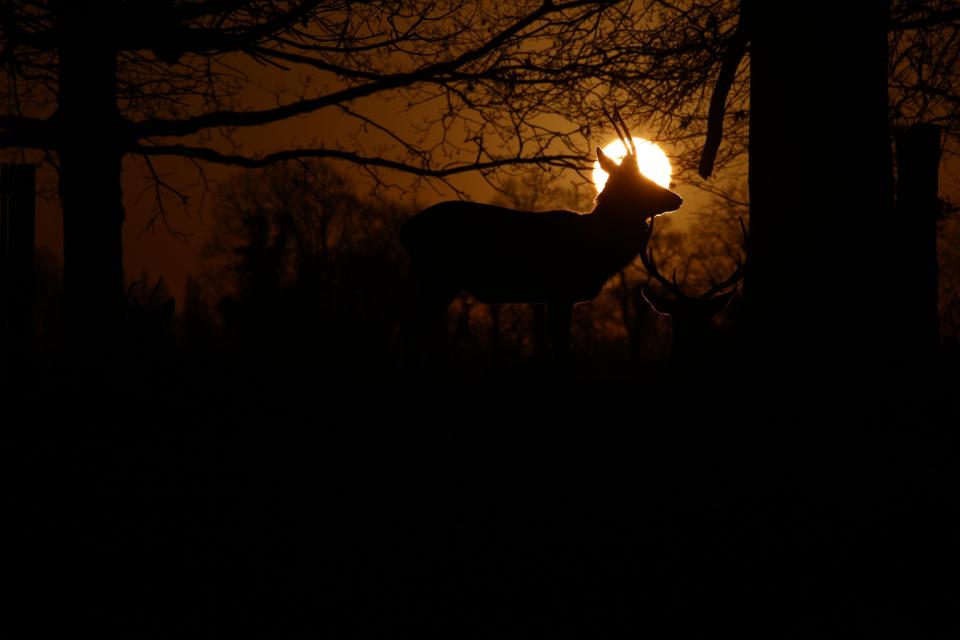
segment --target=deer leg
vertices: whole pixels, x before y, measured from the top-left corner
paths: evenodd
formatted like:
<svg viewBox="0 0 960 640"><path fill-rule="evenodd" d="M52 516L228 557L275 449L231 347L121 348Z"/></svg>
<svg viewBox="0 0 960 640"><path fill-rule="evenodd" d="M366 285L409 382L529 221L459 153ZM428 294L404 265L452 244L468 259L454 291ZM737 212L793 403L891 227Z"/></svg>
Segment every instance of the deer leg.
<svg viewBox="0 0 960 640"><path fill-rule="evenodd" d="M548 306L548 318L550 337L553 348L555 359L560 365L565 365L568 359L570 347L570 328L573 304L567 302L551 302Z"/></svg>

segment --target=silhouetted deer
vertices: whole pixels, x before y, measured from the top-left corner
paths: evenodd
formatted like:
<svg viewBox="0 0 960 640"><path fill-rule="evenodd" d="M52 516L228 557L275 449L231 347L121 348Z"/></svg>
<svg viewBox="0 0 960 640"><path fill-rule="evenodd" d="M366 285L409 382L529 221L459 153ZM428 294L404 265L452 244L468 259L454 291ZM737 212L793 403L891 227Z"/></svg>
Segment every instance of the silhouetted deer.
<svg viewBox="0 0 960 640"><path fill-rule="evenodd" d="M598 162L609 177L603 190L596 198L593 211L583 214L568 210L530 212L489 205L458 201L444 202L427 208L403 224L399 237L412 259L418 283L419 321L422 327L427 315L443 309L465 290L484 303L547 303L550 336L556 358L564 362L569 352L570 323L573 304L594 299L609 278L632 262L645 249L650 233L647 221L662 213L679 209L683 199L639 173L635 144L617 108L612 116L606 114L629 153L619 165L597 148Z"/></svg>
<svg viewBox="0 0 960 640"><path fill-rule="evenodd" d="M675 271L671 280L663 277L656 265L651 246L641 253L641 261L648 273L665 288L665 295L658 294L645 285L642 289L643 296L656 312L671 316L672 328L671 356L674 360L687 361L704 358L713 350L715 338L712 319L725 309L736 292L743 273L742 260L730 276L721 282L712 284L704 293L696 297L685 294L677 282ZM746 231L741 220L740 227L746 240ZM649 226L651 237L653 232L653 219Z"/></svg>

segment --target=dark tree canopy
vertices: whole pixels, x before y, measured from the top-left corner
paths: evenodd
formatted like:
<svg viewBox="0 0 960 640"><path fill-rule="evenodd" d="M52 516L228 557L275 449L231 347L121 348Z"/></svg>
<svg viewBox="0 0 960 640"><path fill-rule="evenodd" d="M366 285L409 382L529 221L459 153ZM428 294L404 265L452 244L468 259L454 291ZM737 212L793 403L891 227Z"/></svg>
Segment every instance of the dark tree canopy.
<svg viewBox="0 0 960 640"><path fill-rule="evenodd" d="M591 126L600 123L598 99L610 95L629 105L631 115L653 122L668 115L687 129L696 116L696 96L704 97L714 55L735 12L734 3L717 3L678 14L665 4L597 1L494 3L414 1L362 3L274 0L113 2L25 2L8 9L2 24L7 41L2 144L8 147L57 149L62 75L58 57L66 40L64 21L80 21L85 31L75 36L109 53L116 66L113 90L125 151L151 157L168 154L253 167L292 157L332 157L434 177L521 162L553 163L565 167L582 167L588 152L578 134L591 138ZM239 131L327 109L337 110L369 130L383 130L395 143L390 153L372 153L358 147L320 148L307 145L251 157L223 144ZM358 105L367 97L393 98L400 109L428 119L409 137L392 136L395 122L370 119ZM542 119L547 113L563 117L572 126Z"/></svg>
<svg viewBox="0 0 960 640"><path fill-rule="evenodd" d="M626 2L591 0L474 3L461 0L353 3L315 0L228 0L72 1L40 0L7 4L0 19L3 38L0 143L7 148L59 149L63 137L62 71L58 56L72 36L107 52L116 63L111 89L124 151L150 157L173 155L253 167L292 157L328 157L434 177L525 162L583 168L600 123L599 100L610 97L625 105L629 116L673 147L686 171L696 166L715 80L740 24L738 1ZM956 139L960 16L950 2L901 0L891 5L891 112L896 124L937 121ZM352 124L336 144L321 148L307 143L249 154L229 143L243 130L326 110L336 111ZM728 158L745 150L749 68L741 64L732 68L721 151ZM398 127L395 116L371 115L367 98L390 99L402 113L422 121L421 128ZM364 143L366 133L392 141L374 150Z"/></svg>

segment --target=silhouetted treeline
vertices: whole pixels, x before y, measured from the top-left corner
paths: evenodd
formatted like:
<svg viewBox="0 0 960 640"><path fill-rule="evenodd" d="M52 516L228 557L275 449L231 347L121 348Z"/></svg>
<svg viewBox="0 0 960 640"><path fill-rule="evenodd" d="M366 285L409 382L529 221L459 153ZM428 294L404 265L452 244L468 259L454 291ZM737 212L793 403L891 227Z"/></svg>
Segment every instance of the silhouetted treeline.
<svg viewBox="0 0 960 640"><path fill-rule="evenodd" d="M360 196L359 185L324 163L288 163L260 171L239 173L221 188L213 216L213 237L204 251L209 273L202 279L203 303L193 301L194 317L205 304L212 314L211 326L224 348L275 358L303 357L335 367L366 366L375 363L400 363L404 354L403 337L414 296L409 260L397 241L398 226L418 208ZM612 280L599 298L574 310L573 353L593 374L615 375L619 368L663 360L669 351L670 320L652 311L640 292L649 279L638 262ZM544 309L537 305L482 305L465 293L449 310L445 351L449 365L467 373L549 360ZM705 288L731 261L740 241L734 210L720 212L721 221L705 225L694 223L687 232L665 220L657 236L658 253L686 288ZM560 206L588 209L590 193L556 186L547 175L532 173L503 183L499 203L534 210Z"/></svg>
<svg viewBox="0 0 960 640"><path fill-rule="evenodd" d="M221 188L220 198L214 208L212 237L204 252L210 271L202 282L215 313L216 324L226 346L267 356L298 359L303 353L317 359L318 366L331 366L331 360L339 363L390 360L399 356L400 342L399 332L406 296L406 263L396 239L396 228L409 213L399 206L361 197L345 177L321 163L279 164L263 171L239 173Z"/></svg>
<svg viewBox="0 0 960 640"><path fill-rule="evenodd" d="M127 311L119 348L122 357L147 360L170 355L169 346L193 357L211 350L290 363L304 362L330 376L346 369L399 365L404 359L403 335L413 295L408 258L396 239L399 225L420 207L363 196L361 184L323 162L278 164L264 170L239 172L217 190L210 241L204 249L206 273L188 279L184 292L170 291L161 274L127 275L125 287ZM627 376L669 358L672 320L653 311L642 293L644 287L657 287L638 260L612 279L598 298L573 310L573 357L579 371L590 377ZM550 361L545 309L537 305L485 305L464 294L447 311L446 350L449 366L468 375ZM675 278L683 290L695 295L726 275L740 257L743 241L738 221L747 217L745 207L734 197L718 198L702 210L661 217L651 245L663 273ZM561 207L589 209L590 191L560 185L547 174L531 172L503 182L497 204L534 210ZM45 359L55 352L60 339L61 264L55 255L45 251L38 253L36 320L38 356ZM956 253L957 217L945 214L940 223L941 334L944 346L956 345L960 324L960 262ZM731 348L717 352L725 360L735 358L733 338L741 303L739 294L715 321L715 339ZM816 304L818 283L812 280L795 297L797 305Z"/></svg>

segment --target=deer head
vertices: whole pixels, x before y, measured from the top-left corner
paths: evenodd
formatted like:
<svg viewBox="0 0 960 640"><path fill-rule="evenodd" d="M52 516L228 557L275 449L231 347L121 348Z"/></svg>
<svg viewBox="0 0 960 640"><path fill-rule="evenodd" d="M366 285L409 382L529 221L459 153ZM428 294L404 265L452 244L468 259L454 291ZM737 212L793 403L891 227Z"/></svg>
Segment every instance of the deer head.
<svg viewBox="0 0 960 640"><path fill-rule="evenodd" d="M652 247L648 247L641 254L641 261L650 276L663 287L664 293L659 293L645 285L641 290L644 298L657 313L670 316L673 327L673 343L671 349L672 355L684 357L701 355L711 331L713 318L724 310L736 293L743 274L743 265L742 260L731 275L719 283L715 282L703 293L698 296L692 296L685 293L677 282L675 270L670 280L663 276L656 265ZM747 233L741 219L740 225L745 241ZM650 222L650 236L653 232L653 218Z"/></svg>
<svg viewBox="0 0 960 640"><path fill-rule="evenodd" d="M603 191L597 196L595 213L612 217L627 216L634 217L640 214L643 219L651 219L661 213L677 210L682 204L682 199L676 194L658 184L640 172L637 160L637 150L632 137L616 105L612 115L603 107L604 113L611 123L621 142L627 150L627 154L619 165L604 153L600 147L596 148L599 165L609 176Z"/></svg>

